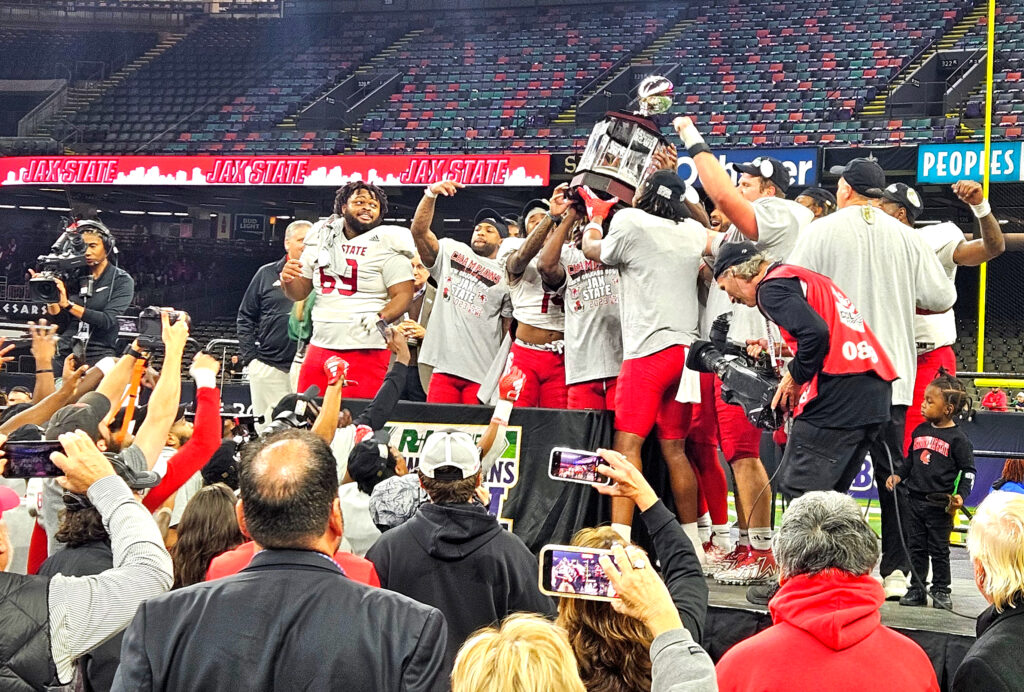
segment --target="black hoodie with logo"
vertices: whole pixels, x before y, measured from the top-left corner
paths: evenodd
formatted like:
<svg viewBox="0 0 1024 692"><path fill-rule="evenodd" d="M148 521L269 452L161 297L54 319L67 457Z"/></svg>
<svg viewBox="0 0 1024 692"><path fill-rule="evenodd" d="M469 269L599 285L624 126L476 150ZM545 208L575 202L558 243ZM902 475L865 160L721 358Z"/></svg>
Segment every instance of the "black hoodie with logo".
<svg viewBox="0 0 1024 692"><path fill-rule="evenodd" d="M528 611L554 617L556 610L554 602L538 590L538 561L520 538L502 528L482 505L466 504L424 504L408 522L383 534L367 553L366 558L373 562L383 587L437 608L443 613L448 624L448 643L446 655L446 670L450 671L457 651L471 633L482 627L497 623L512 612Z"/></svg>

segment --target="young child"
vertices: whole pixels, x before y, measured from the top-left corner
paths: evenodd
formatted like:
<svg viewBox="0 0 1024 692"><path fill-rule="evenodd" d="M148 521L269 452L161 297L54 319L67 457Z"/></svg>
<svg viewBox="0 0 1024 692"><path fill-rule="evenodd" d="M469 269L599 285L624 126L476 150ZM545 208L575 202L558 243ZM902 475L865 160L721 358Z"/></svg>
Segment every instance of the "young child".
<svg viewBox="0 0 1024 692"><path fill-rule="evenodd" d="M925 421L913 431L910 454L887 480L886 485L891 490L902 481L907 491L907 538L912 568L912 585L899 604L907 606L926 606L927 602L924 581L927 577L930 557L932 573L931 595L934 608L951 610L949 540L954 517L941 505L927 499L930 494L951 494L953 511L959 508L972 490L975 473L972 445L966 435L954 422L954 416L961 413L968 401L964 385L941 369L940 374L925 390L921 411Z"/></svg>

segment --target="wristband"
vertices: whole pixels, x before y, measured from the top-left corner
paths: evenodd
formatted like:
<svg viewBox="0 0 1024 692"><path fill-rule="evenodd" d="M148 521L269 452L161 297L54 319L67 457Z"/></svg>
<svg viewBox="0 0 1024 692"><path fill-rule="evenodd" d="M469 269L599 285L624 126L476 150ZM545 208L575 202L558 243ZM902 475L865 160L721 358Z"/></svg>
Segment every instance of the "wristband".
<svg viewBox="0 0 1024 692"><path fill-rule="evenodd" d="M972 211L976 218L980 219L991 214L992 212L990 204L986 198L981 203L976 205L970 205Z"/></svg>
<svg viewBox="0 0 1024 692"><path fill-rule="evenodd" d="M712 151L708 145L702 140L687 148L687 152L691 159L696 157L699 153L712 153Z"/></svg>
<svg viewBox="0 0 1024 692"><path fill-rule="evenodd" d="M509 417L513 407L513 402L508 400L499 399L495 406L491 421L501 426L508 426Z"/></svg>
<svg viewBox="0 0 1024 692"><path fill-rule="evenodd" d="M43 368L45 369L37 369L34 374L44 374L46 373L53 374L53 370L48 368Z"/></svg>
<svg viewBox="0 0 1024 692"><path fill-rule="evenodd" d="M105 376L113 370L117 362L115 358L111 356L107 356L97 362L95 367L99 368Z"/></svg>
<svg viewBox="0 0 1024 692"><path fill-rule="evenodd" d="M688 151L693 147L702 144L706 147L706 143L701 134L692 123L687 126L679 133L684 145Z"/></svg>
<svg viewBox="0 0 1024 692"><path fill-rule="evenodd" d="M148 357L147 353L143 351L135 349L129 345L124 354L127 355L138 360L146 360Z"/></svg>
<svg viewBox="0 0 1024 692"><path fill-rule="evenodd" d="M197 389L207 387L212 388L216 388L216 374L209 370L203 369L197 369L193 368L189 373L195 382Z"/></svg>
<svg viewBox="0 0 1024 692"><path fill-rule="evenodd" d="M428 199L436 199L437 194L432 191L429 186L424 189L424 196Z"/></svg>
<svg viewBox="0 0 1024 692"><path fill-rule="evenodd" d="M584 227L583 231L584 235L588 230L593 229L597 230L603 237L603 226L596 222L591 221Z"/></svg>
<svg viewBox="0 0 1024 692"><path fill-rule="evenodd" d="M558 225L562 220L562 216L556 216L547 211L546 215L551 221L553 225Z"/></svg>

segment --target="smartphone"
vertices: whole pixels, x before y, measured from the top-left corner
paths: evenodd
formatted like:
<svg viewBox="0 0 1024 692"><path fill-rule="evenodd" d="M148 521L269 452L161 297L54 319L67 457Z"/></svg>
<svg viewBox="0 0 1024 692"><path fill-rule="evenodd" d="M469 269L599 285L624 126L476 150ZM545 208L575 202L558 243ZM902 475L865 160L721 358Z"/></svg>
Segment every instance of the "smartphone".
<svg viewBox="0 0 1024 692"><path fill-rule="evenodd" d="M389 335L389 326L387 321L383 319L377 320L376 326L381 335L385 341L388 341Z"/></svg>
<svg viewBox="0 0 1024 692"><path fill-rule="evenodd" d="M600 456L593 452L575 450L557 447L552 449L549 460L548 474L551 479L588 484L614 485L614 480L598 472L597 467L606 463Z"/></svg>
<svg viewBox="0 0 1024 692"><path fill-rule="evenodd" d="M50 460L50 454L55 451L64 451L60 441L43 441L8 441L3 446L6 462L3 476L7 478L42 478L63 476L64 472Z"/></svg>
<svg viewBox="0 0 1024 692"><path fill-rule="evenodd" d="M559 545L549 545L542 548L539 559L539 587L542 592L553 596L562 597L609 601L616 599L617 595L599 562L600 555L611 555L612 550Z"/></svg>

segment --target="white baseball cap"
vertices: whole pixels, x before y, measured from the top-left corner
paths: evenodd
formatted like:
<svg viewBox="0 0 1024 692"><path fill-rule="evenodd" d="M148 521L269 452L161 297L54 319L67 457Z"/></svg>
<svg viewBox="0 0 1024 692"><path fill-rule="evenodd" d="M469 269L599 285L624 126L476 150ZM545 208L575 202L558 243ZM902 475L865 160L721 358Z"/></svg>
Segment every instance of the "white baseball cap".
<svg viewBox="0 0 1024 692"><path fill-rule="evenodd" d="M480 471L481 466L479 449L469 434L455 431L444 431L431 434L424 443L418 468L426 477L441 480L458 480L470 478Z"/></svg>

